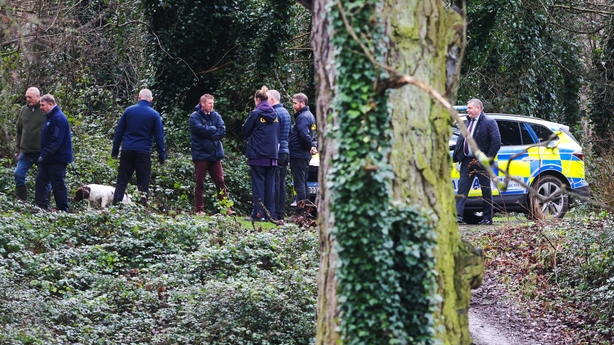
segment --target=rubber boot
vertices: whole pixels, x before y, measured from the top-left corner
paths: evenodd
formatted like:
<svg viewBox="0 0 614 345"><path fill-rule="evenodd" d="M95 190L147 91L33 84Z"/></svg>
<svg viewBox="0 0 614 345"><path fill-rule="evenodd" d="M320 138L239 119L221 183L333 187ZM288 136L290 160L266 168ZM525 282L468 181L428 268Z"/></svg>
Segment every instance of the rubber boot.
<svg viewBox="0 0 614 345"><path fill-rule="evenodd" d="M16 189L16 193L18 198L23 201L27 201L28 197L28 191L26 186L17 186Z"/></svg>

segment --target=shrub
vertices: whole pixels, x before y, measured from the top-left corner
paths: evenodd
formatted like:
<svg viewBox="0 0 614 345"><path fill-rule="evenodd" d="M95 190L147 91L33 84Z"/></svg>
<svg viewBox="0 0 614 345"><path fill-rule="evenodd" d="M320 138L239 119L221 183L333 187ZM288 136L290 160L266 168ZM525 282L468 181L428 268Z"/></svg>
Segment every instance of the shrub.
<svg viewBox="0 0 614 345"><path fill-rule="evenodd" d="M315 335L316 278L319 256L315 231L306 231L293 226L278 227L268 231L243 229L231 219L220 216L203 221L184 215L170 217L148 213L138 206L75 214L55 213L34 213L22 208L22 214L12 212L12 206L0 200L5 217L0 218L0 295L0 343L46 343L50 344L83 343L147 344L151 343L270 344L309 344Z"/></svg>
<svg viewBox="0 0 614 345"><path fill-rule="evenodd" d="M600 331L607 333L611 332L611 321L614 316L614 255L614 225L612 217L594 214L589 217L567 219L563 222L548 225L544 230L543 239L548 238L547 242L542 240L542 245L538 245L536 253L541 260L544 267L551 271L551 277L564 294L581 310L594 320Z"/></svg>

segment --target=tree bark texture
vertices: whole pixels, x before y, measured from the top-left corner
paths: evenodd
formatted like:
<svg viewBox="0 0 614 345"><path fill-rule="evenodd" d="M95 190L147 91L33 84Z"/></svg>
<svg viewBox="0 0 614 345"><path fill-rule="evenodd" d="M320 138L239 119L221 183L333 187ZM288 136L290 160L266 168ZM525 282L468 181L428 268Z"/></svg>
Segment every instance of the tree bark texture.
<svg viewBox="0 0 614 345"><path fill-rule="evenodd" d="M451 161L448 149L452 120L445 109L430 98L426 92L410 85L389 91L394 144L390 159L395 176L392 186L393 199L418 204L433 211L438 217L437 229L439 253L437 253L438 293L443 300L436 315L437 338L445 344L470 344L467 314L470 296L470 285L480 281L483 270L483 262L472 246L462 243L456 222L452 185L450 177ZM457 89L448 84L451 79L446 70L448 51L451 46L458 43L463 24L460 14L446 8L441 0L389 0L383 3L383 14L390 43L387 64L401 73L413 76L429 84L442 94L452 91L452 97ZM315 56L315 76L317 95L317 117L320 142L320 175L319 214L321 257L318 279L317 331L316 344L337 344L341 341L335 329L338 324L335 272L337 256L333 249L334 240L331 236L330 229L335 220L330 218L329 191L326 187L326 178L335 145L326 133L336 119L329 117L334 91L335 74L332 61L333 48L330 43L329 24L325 7L328 0L313 0L313 24L311 40Z"/></svg>
<svg viewBox="0 0 614 345"><path fill-rule="evenodd" d="M337 344L339 336L336 330L338 313L337 307L335 273L336 255L332 249L334 240L330 232L333 221L330 216L330 209L327 203L329 192L325 182L327 173L334 151L334 145L328 135L328 129L335 119L328 119L334 94L334 85L335 73L333 60L333 49L330 43L329 28L330 23L325 15L327 0L313 0L312 5L312 25L311 42L314 53L314 66L317 107L316 111L319 143L318 149L320 157L318 204L318 224L320 224L320 231L319 236L321 257L318 277L317 328L316 344Z"/></svg>

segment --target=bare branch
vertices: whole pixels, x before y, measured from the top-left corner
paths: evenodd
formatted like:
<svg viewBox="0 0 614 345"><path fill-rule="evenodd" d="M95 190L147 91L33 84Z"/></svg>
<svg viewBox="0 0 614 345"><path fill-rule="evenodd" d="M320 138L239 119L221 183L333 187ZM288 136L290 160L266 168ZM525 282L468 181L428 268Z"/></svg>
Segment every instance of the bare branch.
<svg viewBox="0 0 614 345"><path fill-rule="evenodd" d="M573 6L561 5L554 4L552 5L547 6L551 8L556 8L563 9L575 12L587 13L591 13L605 15L613 15L614 11L597 9L592 9L584 7L577 7Z"/></svg>
<svg viewBox="0 0 614 345"><path fill-rule="evenodd" d="M197 72L196 74L200 76L201 75L202 75L216 71L230 65L234 64L234 61L229 61L219 66L203 71Z"/></svg>
<svg viewBox="0 0 614 345"><path fill-rule="evenodd" d="M297 0L297 2L305 7L310 10L313 10L313 0Z"/></svg>

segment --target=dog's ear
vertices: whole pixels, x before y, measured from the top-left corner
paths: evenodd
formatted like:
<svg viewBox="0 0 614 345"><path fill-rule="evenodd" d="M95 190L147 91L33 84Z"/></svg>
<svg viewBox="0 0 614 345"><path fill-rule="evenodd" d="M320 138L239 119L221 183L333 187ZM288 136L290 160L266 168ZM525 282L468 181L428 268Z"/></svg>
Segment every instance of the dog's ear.
<svg viewBox="0 0 614 345"><path fill-rule="evenodd" d="M78 187L75 194L74 201L77 202L78 202L83 199L83 189L82 187Z"/></svg>
<svg viewBox="0 0 614 345"><path fill-rule="evenodd" d="M84 186L83 189L83 197L84 199L88 199L90 196L91 188L88 186Z"/></svg>

